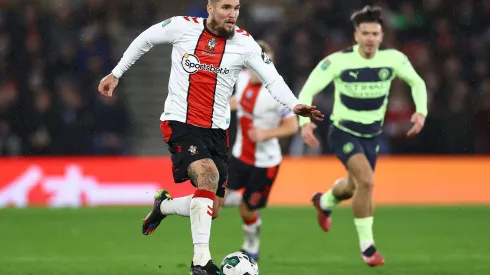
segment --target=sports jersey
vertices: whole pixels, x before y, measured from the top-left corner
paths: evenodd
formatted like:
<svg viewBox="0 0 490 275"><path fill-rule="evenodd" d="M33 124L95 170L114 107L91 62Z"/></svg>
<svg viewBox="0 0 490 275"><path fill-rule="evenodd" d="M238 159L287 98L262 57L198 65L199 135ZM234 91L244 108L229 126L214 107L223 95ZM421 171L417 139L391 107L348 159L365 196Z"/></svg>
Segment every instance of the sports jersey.
<svg viewBox="0 0 490 275"><path fill-rule="evenodd" d="M311 104L315 95L323 90L333 80L335 87L334 105L330 119L336 127L357 136L364 137L372 137L378 135L382 132L382 127L386 110L391 81L397 76L411 86L412 94L416 107L416 112L427 116L427 93L425 83L415 71L407 57L402 53L393 49L381 49L376 52L375 56L369 59L363 58L358 51L360 46L356 45L343 51L334 53L323 59L311 73L299 95L299 101L303 104ZM300 117L300 126L310 121L308 118Z"/></svg>
<svg viewBox="0 0 490 275"><path fill-rule="evenodd" d="M118 78L145 53L155 45L162 44L172 44L171 70L168 88L168 96L165 103L164 111L160 117L161 121L173 120L205 128L215 128L228 129L230 120L227 116L228 102L232 94L239 72L245 67L250 68L258 75L274 98L292 110L298 101L279 74L270 60L249 33L237 27L235 29L235 35L229 39L216 36L206 27L206 19L186 16L173 17L151 27L138 36L131 44L125 52L121 60L112 72Z"/></svg>
<svg viewBox="0 0 490 275"><path fill-rule="evenodd" d="M238 126L237 137L234 145L232 151L233 156L243 162L252 166L263 168L267 168L277 166L282 160L282 155L278 139L274 138L259 142L253 142L248 135L248 131L254 126L263 130L268 130L276 128L280 125L281 119L294 116L296 115L272 98L263 85L259 84L254 84L250 82L250 71L243 71L239 76L236 85L237 115Z"/></svg>

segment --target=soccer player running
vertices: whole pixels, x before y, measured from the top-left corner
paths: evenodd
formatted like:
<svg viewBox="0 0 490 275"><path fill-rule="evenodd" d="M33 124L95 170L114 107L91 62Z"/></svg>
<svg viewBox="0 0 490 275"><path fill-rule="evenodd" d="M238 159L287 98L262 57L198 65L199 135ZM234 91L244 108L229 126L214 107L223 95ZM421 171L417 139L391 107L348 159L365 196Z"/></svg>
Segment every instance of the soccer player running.
<svg viewBox="0 0 490 275"><path fill-rule="evenodd" d="M351 15L351 20L355 29L354 37L357 44L350 48L332 54L323 59L312 72L299 95L300 102L304 104L311 103L314 96L321 91L333 80L335 87L335 99L331 119L332 124L329 130L329 142L335 154L344 164L348 173L347 177L337 180L331 189L324 194L318 193L314 195L312 200L317 210L319 224L325 232L331 229L331 212L342 200L353 199L354 221L359 238L362 259L370 266L376 266L384 263L384 259L376 249L373 234L373 225L374 205L372 195L374 180L373 176L379 147L379 137L381 133L391 82L395 77L399 77L411 86L413 99L417 108L411 119L413 126L408 133L409 137L415 136L422 130L427 112L427 97L425 83L418 75L405 55L395 49L379 49L383 38L383 21L381 17L381 8L368 6ZM307 119L300 118L301 134L307 144L312 147L316 147L320 144L313 134L316 126Z"/></svg>
<svg viewBox="0 0 490 275"><path fill-rule="evenodd" d="M239 76L236 85L236 94L230 100L231 110L237 110L238 132L232 151L229 167L229 179L226 187L225 206L239 205L239 212L244 224L243 228L245 235L245 239L241 249L257 261L259 258L259 249L260 243L259 234L262 221L259 215L259 210L265 207L273 184L276 178L279 166L282 160L282 156L278 138L290 136L298 131L298 121L295 114L272 98L258 76L248 70L244 70ZM273 61L274 55L270 46L262 41L257 41L265 54ZM244 189L243 196L237 190Z"/></svg>
<svg viewBox="0 0 490 275"><path fill-rule="evenodd" d="M252 69L260 78L273 97L296 114L322 120L323 116L314 106L299 105L298 101L261 48L249 34L235 25L239 14L240 0L209 0L207 5L208 19L183 16L173 17L151 27L138 36L131 44L112 73L102 79L98 88L99 92L111 97L121 77L140 57L154 46L161 44L173 44L171 70L168 88L168 95L162 115L160 127L170 152L173 165L172 170L175 182L179 183L189 180L198 188L193 195L173 199L166 190L161 190L155 195L153 208L143 221L142 232L147 235L153 232L167 215L177 215L190 217L191 228L194 250L190 274L219 274L219 269L212 261L209 246L212 219L218 216L223 200L228 168L228 146L227 129L229 125L228 112L228 104L239 72L245 67Z"/></svg>

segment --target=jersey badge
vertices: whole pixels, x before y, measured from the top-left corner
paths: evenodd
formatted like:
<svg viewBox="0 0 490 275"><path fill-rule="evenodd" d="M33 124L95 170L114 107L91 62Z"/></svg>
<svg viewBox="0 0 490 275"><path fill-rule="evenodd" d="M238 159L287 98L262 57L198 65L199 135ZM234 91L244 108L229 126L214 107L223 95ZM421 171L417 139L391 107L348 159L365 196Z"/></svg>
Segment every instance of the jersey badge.
<svg viewBox="0 0 490 275"><path fill-rule="evenodd" d="M215 38L212 38L208 40L208 45L204 47L209 51L215 52L213 51L215 51L215 47L219 44L218 43Z"/></svg>
<svg viewBox="0 0 490 275"><path fill-rule="evenodd" d="M381 81L384 81L390 78L391 75L390 70L386 69L387 68L382 68L378 73L378 75Z"/></svg>
<svg viewBox="0 0 490 275"><path fill-rule="evenodd" d="M263 50L261 54L262 59L266 64L270 64L272 62L271 60Z"/></svg>
<svg viewBox="0 0 490 275"><path fill-rule="evenodd" d="M197 147L193 145L190 146L188 151L189 151L191 155L196 155L197 153Z"/></svg>
<svg viewBox="0 0 490 275"><path fill-rule="evenodd" d="M326 70L327 70L330 64L330 60L328 59L324 61L321 66L321 69L325 71Z"/></svg>
<svg viewBox="0 0 490 275"><path fill-rule="evenodd" d="M162 22L162 27L164 27L168 25L171 21L171 19L168 19Z"/></svg>

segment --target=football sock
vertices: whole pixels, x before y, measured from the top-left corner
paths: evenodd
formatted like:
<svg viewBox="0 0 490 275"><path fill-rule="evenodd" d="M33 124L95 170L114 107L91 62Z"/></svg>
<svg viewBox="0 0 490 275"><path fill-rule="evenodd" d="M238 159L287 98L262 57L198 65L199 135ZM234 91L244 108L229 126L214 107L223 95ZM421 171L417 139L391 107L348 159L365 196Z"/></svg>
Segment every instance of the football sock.
<svg viewBox="0 0 490 275"><path fill-rule="evenodd" d="M321 196L320 201L320 205L321 209L326 210L332 210L342 201L338 199L333 195L333 189L331 189Z"/></svg>
<svg viewBox="0 0 490 275"><path fill-rule="evenodd" d="M243 229L245 234L245 239L243 244L242 249L249 253L253 254L257 254L259 252L260 240L259 235L262 222L259 215L258 215L253 218L249 220L244 219Z"/></svg>
<svg viewBox="0 0 490 275"><path fill-rule="evenodd" d="M190 195L188 196L182 197L165 200L160 204L160 209L163 215L177 215L182 216L189 217L190 213L190 207L193 196L194 195Z"/></svg>
<svg viewBox="0 0 490 275"><path fill-rule="evenodd" d="M192 237L194 246L194 252L193 263L194 265L205 266L210 259L211 261L211 256L209 248L209 244L213 211L213 204L215 196L213 192L205 190L196 190L190 204L190 216Z"/></svg>
<svg viewBox="0 0 490 275"><path fill-rule="evenodd" d="M368 249L372 246L374 249L374 242L373 231L372 229L374 217L368 217L366 218L355 218L354 221L357 231L360 243L360 246L361 252L365 253L363 252L369 253ZM366 256L370 256L375 253L374 252L370 255L366 255Z"/></svg>
<svg viewBox="0 0 490 275"><path fill-rule="evenodd" d="M227 193L224 199L224 206L239 206L241 202L242 198L242 194L236 191L231 191Z"/></svg>

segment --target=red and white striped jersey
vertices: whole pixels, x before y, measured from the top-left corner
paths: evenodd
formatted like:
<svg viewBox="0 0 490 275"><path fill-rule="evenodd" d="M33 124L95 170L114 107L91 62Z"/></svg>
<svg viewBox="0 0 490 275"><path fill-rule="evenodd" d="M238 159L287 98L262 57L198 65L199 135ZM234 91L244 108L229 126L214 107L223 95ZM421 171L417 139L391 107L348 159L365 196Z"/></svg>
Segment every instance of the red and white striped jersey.
<svg viewBox="0 0 490 275"><path fill-rule="evenodd" d="M274 138L260 142L255 143L249 138L248 133L252 126L265 130L277 128L283 118L294 116L296 115L272 98L263 85L258 85L250 83L250 72L246 70L239 74L236 86L237 114L238 128L237 137L232 150L233 156L243 162L256 167L267 168L276 166L282 162L282 155L278 139Z"/></svg>
<svg viewBox="0 0 490 275"><path fill-rule="evenodd" d="M230 123L227 109L229 100L233 92L234 85L241 70L245 67L251 68L261 79L274 98L292 111L298 101L277 71L270 60L251 36L245 31L236 26L234 36L229 39L216 36L206 28L206 19L186 16L173 17L151 27L138 36L127 49L119 63L112 72L118 79L137 60L155 45L160 44L173 44L171 70L168 88L168 94L161 120L173 120L205 128L216 128L227 129Z"/></svg>

